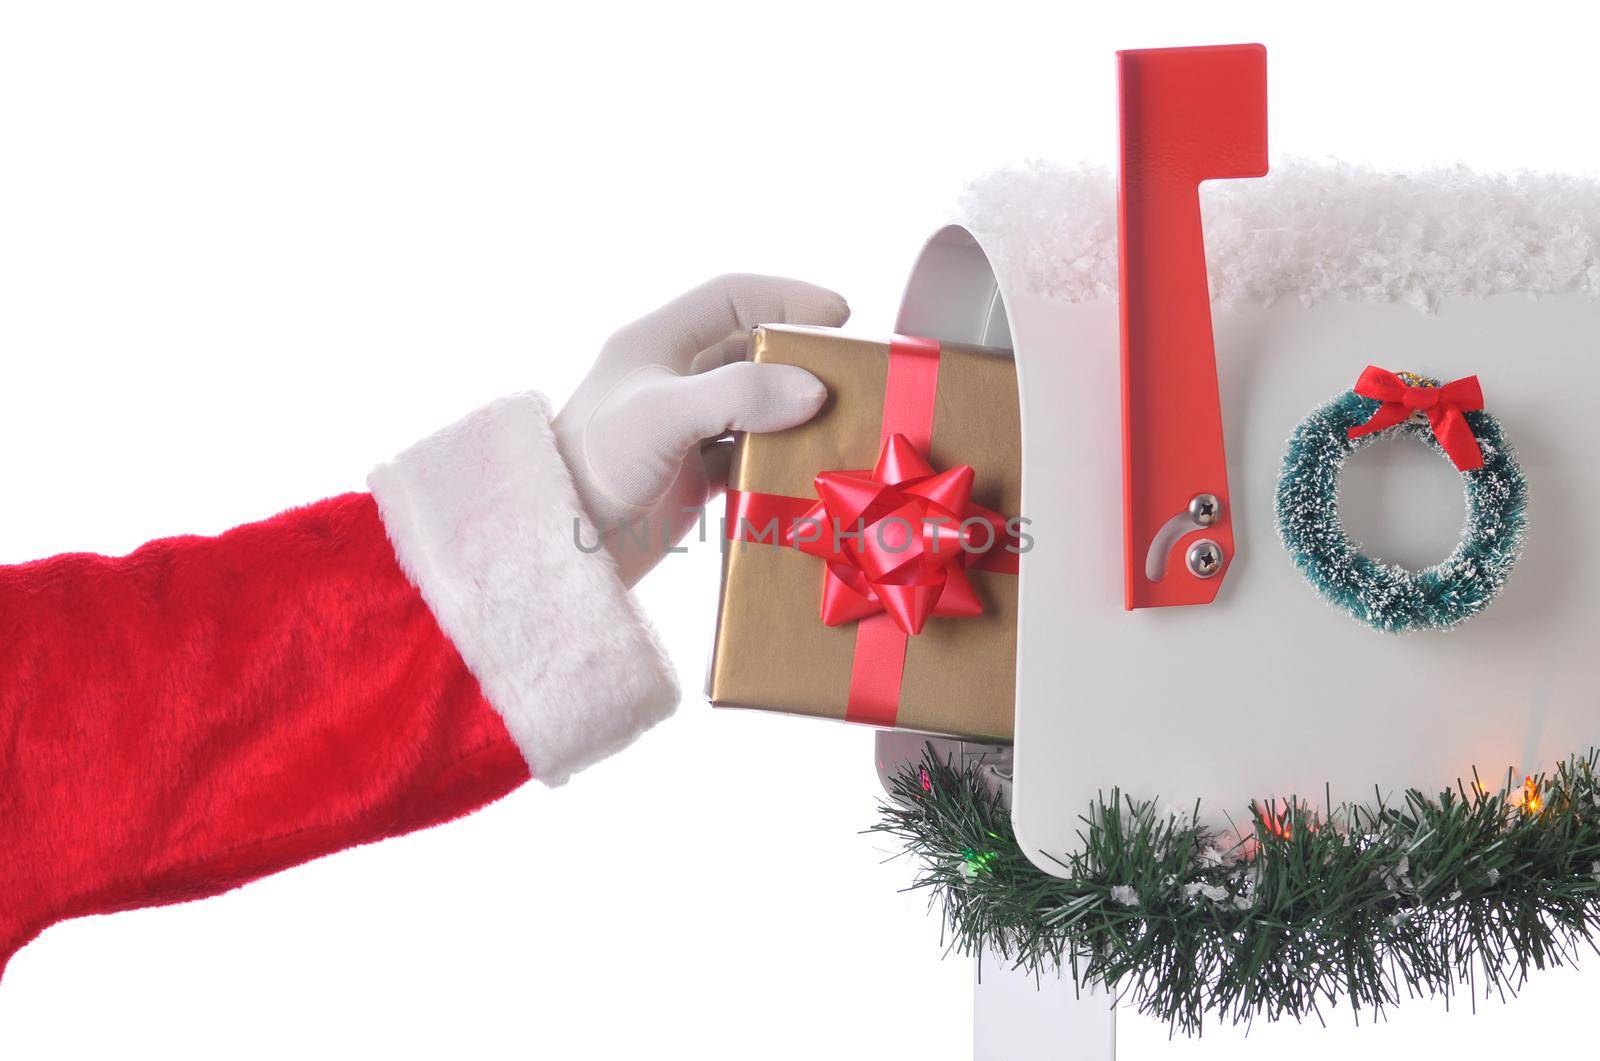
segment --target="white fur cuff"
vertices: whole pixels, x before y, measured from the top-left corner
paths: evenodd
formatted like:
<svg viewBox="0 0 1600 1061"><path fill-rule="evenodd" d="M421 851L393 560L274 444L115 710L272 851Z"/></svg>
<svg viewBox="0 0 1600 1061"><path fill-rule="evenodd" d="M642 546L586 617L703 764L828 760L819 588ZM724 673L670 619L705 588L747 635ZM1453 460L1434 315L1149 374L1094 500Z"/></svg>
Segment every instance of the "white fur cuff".
<svg viewBox="0 0 1600 1061"><path fill-rule="evenodd" d="M573 773L617 751L675 708L679 695L674 675L651 629L620 580L609 552L583 552L577 544L597 542L551 434L549 405L541 395L523 394L493 402L373 470L368 480L398 559L508 728L535 777L552 786L565 782Z"/></svg>

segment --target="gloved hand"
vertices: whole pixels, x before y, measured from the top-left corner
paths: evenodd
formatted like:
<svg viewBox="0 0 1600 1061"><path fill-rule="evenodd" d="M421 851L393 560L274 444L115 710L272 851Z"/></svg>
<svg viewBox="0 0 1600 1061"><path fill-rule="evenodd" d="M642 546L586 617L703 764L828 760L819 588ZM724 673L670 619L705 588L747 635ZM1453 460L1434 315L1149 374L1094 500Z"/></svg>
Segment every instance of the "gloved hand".
<svg viewBox="0 0 1600 1061"><path fill-rule="evenodd" d="M617 332L605 344L592 370L554 420L555 441L574 479L579 499L614 555L624 584L634 585L696 524L701 506L725 487L729 446L706 445L729 431L775 431L805 422L819 410L828 395L820 380L799 367L748 363L743 360L749 329L760 324L842 325L850 314L845 300L830 291L794 280L752 275L727 275L707 282Z"/></svg>

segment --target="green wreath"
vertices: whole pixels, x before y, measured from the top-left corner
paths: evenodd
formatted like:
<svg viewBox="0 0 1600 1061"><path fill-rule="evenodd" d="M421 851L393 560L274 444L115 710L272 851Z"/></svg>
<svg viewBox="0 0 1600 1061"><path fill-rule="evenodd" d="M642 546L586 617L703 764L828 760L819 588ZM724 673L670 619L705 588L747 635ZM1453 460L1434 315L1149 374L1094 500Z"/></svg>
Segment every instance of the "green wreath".
<svg viewBox="0 0 1600 1061"><path fill-rule="evenodd" d="M1311 806L1299 801L1249 808L1243 839L1229 840L1198 823L1199 813L1158 812L1152 804L1112 795L1086 809L1079 852L1056 857L1059 876L1036 868L1018 845L1008 809L976 764L958 769L928 747L923 761L899 772L874 830L898 837L921 864L914 887L928 889L942 910L952 949L969 954L991 953L1030 973L1069 972L1080 985L1100 984L1178 1031L1196 1035L1207 1017L1231 1021L1319 1018L1345 1000L1356 1014L1382 1011L1405 995L1450 995L1458 982L1476 982L1486 996L1514 993L1533 969L1572 964L1600 921L1600 783L1595 752L1566 761L1554 773L1488 790L1476 780L1431 797L1413 789L1397 802Z"/></svg>
<svg viewBox="0 0 1600 1061"><path fill-rule="evenodd" d="M1397 434L1417 438L1444 456L1444 450L1425 420L1412 418L1377 433L1351 439L1347 431L1367 424L1382 403L1350 391L1339 395L1316 409L1294 429L1286 450L1276 494L1277 523L1281 539L1297 567L1325 599L1373 628L1392 632L1450 628L1481 612L1500 591L1521 553L1526 533L1527 483L1497 420L1484 411L1469 411L1464 414L1483 454L1483 467L1463 473L1467 512L1461 541L1446 560L1417 572L1364 555L1344 530L1337 508L1338 479L1350 454L1380 437ZM1425 386L1438 386L1437 381L1408 377Z"/></svg>

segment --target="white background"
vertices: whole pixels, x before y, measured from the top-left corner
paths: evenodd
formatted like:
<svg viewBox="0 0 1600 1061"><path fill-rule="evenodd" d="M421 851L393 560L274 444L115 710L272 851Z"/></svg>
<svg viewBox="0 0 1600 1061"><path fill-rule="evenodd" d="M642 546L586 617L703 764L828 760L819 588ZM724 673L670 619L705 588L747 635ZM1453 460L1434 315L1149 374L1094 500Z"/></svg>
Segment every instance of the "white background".
<svg viewBox="0 0 1600 1061"><path fill-rule="evenodd" d="M839 4L806 4L2 3L0 20L0 562L77 549L122 553L154 535L219 529L360 484L369 465L499 393L533 387L564 398L609 330L710 274L737 269L793 274L843 291L863 328L887 329L910 258L970 176L1029 157L1110 159L1114 48L1258 40L1269 46L1273 151L1407 165L1460 160L1479 167L1595 170L1593 26L1528 3L1477 16L1464 6L1297 5ZM715 606L716 549L705 545L670 562L641 586L692 694L676 719L556 793L530 786L467 821L327 859L202 903L61 924L21 951L0 986L0 1058L433 1057L963 1058L969 1051L969 964L941 956L937 922L898 890L911 873L861 830L875 819L869 732L839 725L710 709L697 699ZM1554 1051L1583 1032L1599 975L1540 974L1510 1007L1406 1005L1385 1025L1271 1028L1169 1044L1163 1028L1123 1014L1122 1057L1479 1056Z"/></svg>

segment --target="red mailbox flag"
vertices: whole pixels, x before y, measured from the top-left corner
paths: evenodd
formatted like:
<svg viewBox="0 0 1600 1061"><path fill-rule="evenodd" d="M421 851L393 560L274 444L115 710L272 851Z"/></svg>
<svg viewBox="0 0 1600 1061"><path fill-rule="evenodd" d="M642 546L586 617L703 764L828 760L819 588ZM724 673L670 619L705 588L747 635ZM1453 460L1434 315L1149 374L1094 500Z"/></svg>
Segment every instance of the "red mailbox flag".
<svg viewBox="0 0 1600 1061"><path fill-rule="evenodd" d="M1234 548L1198 189L1203 179L1259 177L1266 173L1266 55L1262 45L1240 45L1119 52L1121 167L1119 189L1120 322L1122 354L1126 608L1210 603L1215 597ZM1195 570L1186 565L1185 554L1202 537L1217 547ZM1207 494L1218 500L1198 522L1188 517L1192 500Z"/></svg>

